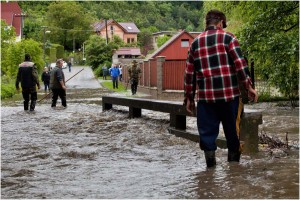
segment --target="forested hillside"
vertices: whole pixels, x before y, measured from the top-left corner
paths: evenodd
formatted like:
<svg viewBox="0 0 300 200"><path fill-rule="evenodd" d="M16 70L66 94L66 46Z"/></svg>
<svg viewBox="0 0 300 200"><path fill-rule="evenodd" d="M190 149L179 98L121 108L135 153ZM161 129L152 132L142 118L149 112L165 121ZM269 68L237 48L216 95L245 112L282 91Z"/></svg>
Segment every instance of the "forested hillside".
<svg viewBox="0 0 300 200"><path fill-rule="evenodd" d="M56 26L57 30L56 34L51 34L50 38L52 42L57 42L63 44L67 50L72 50L72 40L73 34L76 34L76 46L81 45L88 37L87 35L91 34L89 25L101 19L113 19L119 22L134 22L142 32L173 31L171 30L185 29L189 31L199 31L203 30L203 21L200 20L202 14L201 9L204 3L194 1L190 2L160 1L90 1L68 2L43 2L21 1L20 5L24 12L28 14L28 16L25 21L25 35L29 38L40 40L42 36L40 30L39 32L41 26ZM64 29L76 29L86 30L79 33L72 33L72 31L67 31ZM56 20L55 16L59 16L59 20ZM66 41L62 41L63 37Z"/></svg>

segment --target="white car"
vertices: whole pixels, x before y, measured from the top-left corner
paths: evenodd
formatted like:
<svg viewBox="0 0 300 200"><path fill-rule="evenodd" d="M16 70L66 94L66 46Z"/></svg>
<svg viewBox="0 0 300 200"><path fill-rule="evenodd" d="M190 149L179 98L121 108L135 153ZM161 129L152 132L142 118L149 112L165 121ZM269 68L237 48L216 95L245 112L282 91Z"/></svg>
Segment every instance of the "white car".
<svg viewBox="0 0 300 200"><path fill-rule="evenodd" d="M63 69L67 68L67 64L64 60L62 68ZM51 70L52 69L56 66L56 63L51 63L50 66Z"/></svg>

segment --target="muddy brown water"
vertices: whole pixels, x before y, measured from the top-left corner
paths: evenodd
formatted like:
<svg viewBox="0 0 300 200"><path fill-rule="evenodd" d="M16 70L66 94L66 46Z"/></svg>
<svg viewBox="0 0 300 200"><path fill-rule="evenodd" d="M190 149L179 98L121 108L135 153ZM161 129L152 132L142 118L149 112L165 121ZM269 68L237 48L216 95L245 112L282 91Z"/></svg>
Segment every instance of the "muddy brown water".
<svg viewBox="0 0 300 200"><path fill-rule="evenodd" d="M50 98L37 105L35 112L26 112L22 110L22 102L19 96L2 102L1 111L1 199L36 199L49 198L53 199L82 198L96 199L109 198L161 198L168 199L172 198L195 199L203 198L222 199L242 198L257 199L299 199L299 152L297 148L285 149L274 149L260 148L259 154L249 155L243 154L239 164L227 162L227 149L217 149L217 166L213 169L206 169L205 159L197 143L169 134L167 129L169 125L169 114L143 110L143 118L133 119L128 119L128 108L119 106L110 111L102 112L101 95L116 95L102 88L88 89L68 89L68 109L63 109L59 106L55 109L50 109ZM284 139L285 133L289 131L290 143L297 147L299 136L299 110L294 110L284 107L278 107L271 104L262 103L246 107L263 110L263 120L264 124L260 126L260 130L277 137ZM191 118L188 123L189 128L194 128ZM39 96L44 95L40 91Z"/></svg>

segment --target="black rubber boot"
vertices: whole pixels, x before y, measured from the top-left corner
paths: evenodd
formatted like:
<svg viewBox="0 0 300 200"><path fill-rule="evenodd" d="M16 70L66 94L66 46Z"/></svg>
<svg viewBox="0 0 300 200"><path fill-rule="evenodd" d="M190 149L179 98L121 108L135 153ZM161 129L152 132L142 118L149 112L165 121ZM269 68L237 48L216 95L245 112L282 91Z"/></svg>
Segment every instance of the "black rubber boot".
<svg viewBox="0 0 300 200"><path fill-rule="evenodd" d="M240 155L241 155L240 151L235 152L237 151L228 151L228 162L239 162L240 160Z"/></svg>
<svg viewBox="0 0 300 200"><path fill-rule="evenodd" d="M55 103L52 99L52 102L51 107L56 107L56 101Z"/></svg>
<svg viewBox="0 0 300 200"><path fill-rule="evenodd" d="M28 110L29 104L30 103L25 101L23 102L24 104L24 110Z"/></svg>
<svg viewBox="0 0 300 200"><path fill-rule="evenodd" d="M30 111L34 111L36 103L36 101L32 101L31 100Z"/></svg>
<svg viewBox="0 0 300 200"><path fill-rule="evenodd" d="M213 167L216 165L215 151L205 151L204 154L205 152L205 157L207 166L208 168Z"/></svg>

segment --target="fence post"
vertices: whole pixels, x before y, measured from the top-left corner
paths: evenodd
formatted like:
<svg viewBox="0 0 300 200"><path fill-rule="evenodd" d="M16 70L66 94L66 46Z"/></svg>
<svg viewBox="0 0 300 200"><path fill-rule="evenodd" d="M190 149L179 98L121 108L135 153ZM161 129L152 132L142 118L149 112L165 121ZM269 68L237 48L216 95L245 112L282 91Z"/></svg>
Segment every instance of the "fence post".
<svg viewBox="0 0 300 200"><path fill-rule="evenodd" d="M255 87L255 81L254 66L254 60L252 57L251 62L251 66L250 71L251 69L250 75L251 73L252 85L254 89Z"/></svg>
<svg viewBox="0 0 300 200"><path fill-rule="evenodd" d="M144 62L148 62L148 66L147 64L148 68L148 74L149 72L148 77L148 81L147 85L149 88L150 90L151 86L151 73L150 60L148 60L143 62L145 63L144 64L146 63Z"/></svg>
<svg viewBox="0 0 300 200"><path fill-rule="evenodd" d="M163 78L164 80L163 73L163 64L165 61L165 56L158 56L157 59L157 92L158 97L162 94L163 88Z"/></svg>
<svg viewBox="0 0 300 200"><path fill-rule="evenodd" d="M142 78L142 84L143 82L142 86L145 87L145 73L144 69L145 69L144 65L144 61L141 61L140 63L140 67L142 71L142 75L141 80Z"/></svg>

